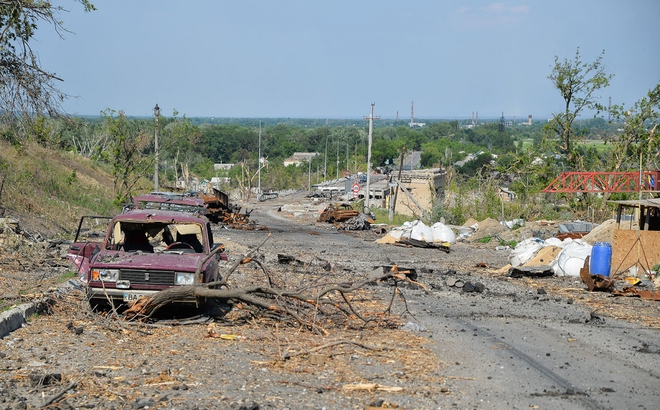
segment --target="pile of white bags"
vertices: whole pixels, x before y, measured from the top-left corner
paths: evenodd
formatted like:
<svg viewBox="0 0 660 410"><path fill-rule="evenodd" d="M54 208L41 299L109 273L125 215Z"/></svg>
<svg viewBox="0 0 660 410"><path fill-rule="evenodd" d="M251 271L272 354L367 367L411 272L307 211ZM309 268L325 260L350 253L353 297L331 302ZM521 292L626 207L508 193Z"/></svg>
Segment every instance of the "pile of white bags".
<svg viewBox="0 0 660 410"><path fill-rule="evenodd" d="M530 260L543 248L547 246L553 246L562 248L556 258L548 264L553 270L557 276L571 276L578 277L580 274L580 269L584 266L584 262L587 256L591 255L592 245L580 239L565 239L563 242L556 238L551 238L546 241L536 238L529 238L519 243L512 251L509 257L509 261L513 267L523 265Z"/></svg>
<svg viewBox="0 0 660 410"><path fill-rule="evenodd" d="M394 228L387 234L396 240L405 239L411 239L423 242L439 244L445 242L452 244L456 244L456 237L452 229L443 224L438 222L429 227L420 220L416 220L411 222L406 222L400 227Z"/></svg>

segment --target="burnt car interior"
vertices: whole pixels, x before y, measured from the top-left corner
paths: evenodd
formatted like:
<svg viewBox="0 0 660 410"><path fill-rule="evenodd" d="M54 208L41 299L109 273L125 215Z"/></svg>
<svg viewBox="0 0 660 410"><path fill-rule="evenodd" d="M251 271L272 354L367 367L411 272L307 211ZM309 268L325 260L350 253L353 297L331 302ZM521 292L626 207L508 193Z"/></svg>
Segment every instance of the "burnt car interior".
<svg viewBox="0 0 660 410"><path fill-rule="evenodd" d="M108 249L120 250L126 252L161 253L204 253L204 241L202 225L189 223L170 223L156 222L152 223L123 221L115 223L108 244Z"/></svg>

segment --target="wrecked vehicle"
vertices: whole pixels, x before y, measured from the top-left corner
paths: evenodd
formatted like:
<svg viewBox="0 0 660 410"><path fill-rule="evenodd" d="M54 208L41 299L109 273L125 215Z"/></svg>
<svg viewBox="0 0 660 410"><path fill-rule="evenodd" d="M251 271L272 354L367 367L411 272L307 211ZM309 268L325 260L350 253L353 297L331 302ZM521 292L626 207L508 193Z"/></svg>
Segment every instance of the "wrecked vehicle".
<svg viewBox="0 0 660 410"><path fill-rule="evenodd" d="M166 192L152 192L148 194L142 194L135 197L132 203L124 206L124 211L138 208L141 209L150 209L169 210L185 212L200 212L213 223L221 223L234 226L242 226L250 223L248 211L242 215L240 206L230 204L228 194L213 188L212 194L208 194L192 191L184 193Z"/></svg>
<svg viewBox="0 0 660 410"><path fill-rule="evenodd" d="M191 285L214 282L220 279L219 268L220 260L227 260L222 244L214 244L209 220L199 213L145 209L134 209L115 216L106 225L105 236L90 235L94 230L88 226L101 226L104 217L81 217L75 241L71 245L67 256L77 267L92 307L113 303L116 307L174 286ZM175 301L179 303L197 305L200 301L193 298Z"/></svg>
<svg viewBox="0 0 660 410"><path fill-rule="evenodd" d="M192 211L190 212L203 211L205 208L205 201L201 198L197 197L196 193L187 193L183 194L167 192L150 192L152 193L139 195L134 197L132 205L125 208L126 210L135 208L146 209L154 209L180 211Z"/></svg>
<svg viewBox="0 0 660 410"><path fill-rule="evenodd" d="M321 214L316 222L329 222L327 223L343 222L355 217L361 213L352 208L351 204L330 204Z"/></svg>

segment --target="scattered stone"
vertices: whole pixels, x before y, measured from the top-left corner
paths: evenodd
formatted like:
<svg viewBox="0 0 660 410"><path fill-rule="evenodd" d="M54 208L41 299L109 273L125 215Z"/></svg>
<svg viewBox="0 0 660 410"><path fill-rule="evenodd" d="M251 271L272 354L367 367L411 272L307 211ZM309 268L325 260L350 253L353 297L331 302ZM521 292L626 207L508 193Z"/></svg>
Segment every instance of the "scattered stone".
<svg viewBox="0 0 660 410"><path fill-rule="evenodd" d="M546 295L547 293L547 292L544 288L540 288L537 290L537 294L542 295Z"/></svg>
<svg viewBox="0 0 660 410"><path fill-rule="evenodd" d="M450 287L452 287L456 284L457 280L456 278L448 278L446 281L446 285Z"/></svg>
<svg viewBox="0 0 660 410"><path fill-rule="evenodd" d="M407 331L420 332L424 332L427 330L426 327L418 323L414 322L409 322L400 328L403 330Z"/></svg>
<svg viewBox="0 0 660 410"><path fill-rule="evenodd" d="M486 287L483 283L479 282L478 282L474 284L474 288L475 292L477 292L481 293L485 291Z"/></svg>
<svg viewBox="0 0 660 410"><path fill-rule="evenodd" d="M151 408L157 404L153 399L149 398L140 398L132 405L133 409Z"/></svg>
<svg viewBox="0 0 660 410"><path fill-rule="evenodd" d="M463 285L462 290L465 292L474 292L475 290L475 288L473 284L469 282L467 282Z"/></svg>

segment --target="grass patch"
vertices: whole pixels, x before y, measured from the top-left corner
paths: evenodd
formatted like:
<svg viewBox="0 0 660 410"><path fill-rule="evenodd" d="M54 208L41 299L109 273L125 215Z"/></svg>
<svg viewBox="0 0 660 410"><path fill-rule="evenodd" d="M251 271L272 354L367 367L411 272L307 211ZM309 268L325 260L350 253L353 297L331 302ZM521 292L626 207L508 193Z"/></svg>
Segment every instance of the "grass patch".
<svg viewBox="0 0 660 410"><path fill-rule="evenodd" d="M400 226L404 223L416 220L416 218L407 215L403 215L394 213L392 222L389 221L389 210L381 208L371 208L372 212L376 215L375 223L385 223L394 226Z"/></svg>
<svg viewBox="0 0 660 410"><path fill-rule="evenodd" d="M0 158L5 188L2 194L3 204L17 214L23 225L30 227L30 223L52 232L68 231L75 227L81 215L89 214L113 215L119 212L119 208L114 204L113 183L112 176L104 172L91 160L65 152L48 150L36 144L23 147L15 147L0 139Z"/></svg>
<svg viewBox="0 0 660 410"><path fill-rule="evenodd" d="M58 277L56 281L58 284L63 283L71 279L74 279L78 277L77 273L72 271L73 272L68 272L63 274Z"/></svg>
<svg viewBox="0 0 660 410"><path fill-rule="evenodd" d="M500 243L501 246L508 246L511 248L515 248L517 245L518 244L517 241L513 240L507 241L501 240Z"/></svg>

